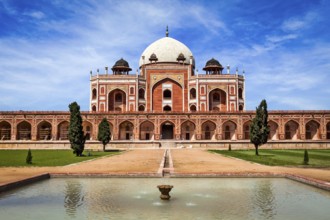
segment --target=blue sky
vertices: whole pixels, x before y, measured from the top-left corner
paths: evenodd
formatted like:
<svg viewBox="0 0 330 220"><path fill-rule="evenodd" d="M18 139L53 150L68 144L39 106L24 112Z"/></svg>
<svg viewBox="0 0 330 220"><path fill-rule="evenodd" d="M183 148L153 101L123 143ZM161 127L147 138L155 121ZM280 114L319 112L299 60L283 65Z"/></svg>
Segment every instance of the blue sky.
<svg viewBox="0 0 330 220"><path fill-rule="evenodd" d="M166 25L169 26L170 36L182 42L190 48L195 57L197 70L201 73L206 61L213 57L219 60L223 66L230 64L233 73L237 67L240 73L245 69L246 85L246 106L248 110L254 109L263 98L267 100L269 109L278 110L317 110L330 109L330 1L306 0L275 0L271 1L257 0L199 1L139 1L129 0L125 1L87 0L0 0L0 111L19 110L68 110L68 104L76 100L84 111L89 109L89 71L99 69L103 73L105 65L111 67L121 56L127 60L135 73L141 54L146 47L157 39L164 37Z"/></svg>

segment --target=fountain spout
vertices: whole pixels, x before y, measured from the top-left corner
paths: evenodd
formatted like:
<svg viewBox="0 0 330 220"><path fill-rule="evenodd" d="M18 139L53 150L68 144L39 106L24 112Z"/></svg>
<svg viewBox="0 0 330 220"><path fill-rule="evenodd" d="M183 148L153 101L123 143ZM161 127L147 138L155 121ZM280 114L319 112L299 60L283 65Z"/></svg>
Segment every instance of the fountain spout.
<svg viewBox="0 0 330 220"><path fill-rule="evenodd" d="M163 200L168 200L172 197L169 194L169 193L173 187L173 185L159 185L157 186L159 190L161 193L160 199L161 198Z"/></svg>

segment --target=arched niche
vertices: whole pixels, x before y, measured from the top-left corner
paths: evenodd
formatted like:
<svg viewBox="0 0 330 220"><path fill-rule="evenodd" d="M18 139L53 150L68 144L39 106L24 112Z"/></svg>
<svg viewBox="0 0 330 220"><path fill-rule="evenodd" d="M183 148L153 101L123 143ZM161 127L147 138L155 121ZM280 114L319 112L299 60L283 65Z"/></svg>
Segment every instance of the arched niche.
<svg viewBox="0 0 330 220"><path fill-rule="evenodd" d="M153 123L149 121L145 121L140 124L140 140L153 140L154 138L154 125Z"/></svg>
<svg viewBox="0 0 330 220"><path fill-rule="evenodd" d="M26 121L24 121L20 122L17 126L17 140L31 140L31 125L30 123Z"/></svg>
<svg viewBox="0 0 330 220"><path fill-rule="evenodd" d="M222 129L223 133L223 137L225 137L222 139L229 140L236 140L236 130L237 126L234 122L230 121L226 121L228 122L223 123Z"/></svg>
<svg viewBox="0 0 330 220"><path fill-rule="evenodd" d="M227 103L226 97L226 93L223 90L219 89L213 89L209 94L209 110L212 111L226 111L227 109L226 103Z"/></svg>
<svg viewBox="0 0 330 220"><path fill-rule="evenodd" d="M196 127L194 123L190 121L185 121L185 122L181 124L181 139L184 140L194 140L195 138L195 127Z"/></svg>
<svg viewBox="0 0 330 220"><path fill-rule="evenodd" d="M52 127L51 123L50 123L46 121L43 121L39 123L37 127L37 140L48 140L52 139Z"/></svg>
<svg viewBox="0 0 330 220"><path fill-rule="evenodd" d="M0 124L0 141L6 140L10 140L11 138L11 124L9 122L5 121L1 121Z"/></svg>
<svg viewBox="0 0 330 220"><path fill-rule="evenodd" d="M210 140L215 139L216 124L210 121L207 121L202 124L202 139L205 140Z"/></svg>

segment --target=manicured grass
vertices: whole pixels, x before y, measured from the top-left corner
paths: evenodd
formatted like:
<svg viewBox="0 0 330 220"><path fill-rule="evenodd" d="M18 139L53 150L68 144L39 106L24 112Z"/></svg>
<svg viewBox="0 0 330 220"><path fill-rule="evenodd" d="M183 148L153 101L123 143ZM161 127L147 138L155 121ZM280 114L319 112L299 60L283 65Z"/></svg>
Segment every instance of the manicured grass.
<svg viewBox="0 0 330 220"><path fill-rule="evenodd" d="M26 158L28 150L0 150L0 167L17 166L61 166L79 162L94 159L102 156L118 154L120 152L96 152L92 151L91 156L87 156L89 151L83 151L86 156L78 157L73 154L71 150L31 150L32 154L32 165L26 164Z"/></svg>
<svg viewBox="0 0 330 220"><path fill-rule="evenodd" d="M239 158L245 160L267 165L274 166L303 166L304 150L265 150L259 149L259 156L255 156L255 150L234 150L230 151L226 150L210 150L210 152L218 153L227 156ZM305 167L330 167L330 150L308 150L309 158L309 164Z"/></svg>

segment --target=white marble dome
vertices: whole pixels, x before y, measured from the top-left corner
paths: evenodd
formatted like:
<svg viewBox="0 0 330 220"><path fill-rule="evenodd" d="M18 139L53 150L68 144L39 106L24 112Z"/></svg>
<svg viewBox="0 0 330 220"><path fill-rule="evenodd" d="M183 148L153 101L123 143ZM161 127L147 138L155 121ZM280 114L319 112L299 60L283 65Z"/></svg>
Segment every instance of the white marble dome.
<svg viewBox="0 0 330 220"><path fill-rule="evenodd" d="M190 50L187 46L173 38L169 37L164 37L149 45L143 52L140 58L139 64L140 68L143 64L143 61L142 56L144 56L144 64L152 63L148 60L152 54L155 54L158 59L157 63L158 62L178 62L177 59L180 53L184 54L185 59L184 63L190 64L190 57L194 55L192 53ZM194 59L193 62L194 64Z"/></svg>

